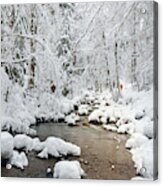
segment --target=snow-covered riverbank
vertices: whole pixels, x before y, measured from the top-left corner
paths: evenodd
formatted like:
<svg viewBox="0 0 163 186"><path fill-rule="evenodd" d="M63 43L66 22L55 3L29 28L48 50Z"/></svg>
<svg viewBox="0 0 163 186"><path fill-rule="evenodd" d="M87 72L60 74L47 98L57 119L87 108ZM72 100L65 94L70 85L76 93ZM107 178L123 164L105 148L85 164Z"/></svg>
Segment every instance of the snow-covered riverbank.
<svg viewBox="0 0 163 186"><path fill-rule="evenodd" d="M100 125L103 129L120 134L128 134L130 137L124 146L129 150L132 155L132 159L135 163L136 173L142 176L142 178L148 179L152 179L153 175L153 122L153 115L152 106L153 102L152 93L152 89L147 91L137 92L130 87L128 87L122 95L118 102L114 102L111 94L107 91L101 93L85 92L82 97L67 101L63 98L60 107L54 107L57 105L54 101L53 97L44 97L40 103L42 106L34 105L32 110L31 105L37 100L31 99L31 102L27 102L27 100L19 99L19 103L15 103L15 99L11 99L5 106L5 113L2 119L2 130L7 130L15 134L18 133L23 133L31 135L37 135L36 131L30 127L33 124L37 124L38 120L40 122L61 121L66 123L71 126L76 126L83 116L87 117L88 122L83 123L88 126L91 124ZM18 154L14 149L23 149L24 147L26 153L32 150L39 152L37 157L44 158L48 158L48 154L57 157L69 154L76 155L80 155L80 148L72 144L68 144L60 139L50 137L44 142L40 142L39 138L32 138L25 135L24 134L15 136L9 145L5 144L7 136L11 138L8 133L2 132L2 144L5 148L4 153L2 148L2 158L11 156L11 164L15 165L16 167L23 168L28 165L25 154ZM10 116L6 115L8 110L14 113ZM52 107L47 108L46 104L48 100ZM9 107L17 106L14 110L10 110ZM24 107L24 111L19 112L18 109L20 109ZM8 89L4 86L4 91ZM42 110L44 110L44 115L42 115ZM8 149L7 155L5 154ZM18 117L20 113L21 117ZM20 104L21 107L18 106Z"/></svg>

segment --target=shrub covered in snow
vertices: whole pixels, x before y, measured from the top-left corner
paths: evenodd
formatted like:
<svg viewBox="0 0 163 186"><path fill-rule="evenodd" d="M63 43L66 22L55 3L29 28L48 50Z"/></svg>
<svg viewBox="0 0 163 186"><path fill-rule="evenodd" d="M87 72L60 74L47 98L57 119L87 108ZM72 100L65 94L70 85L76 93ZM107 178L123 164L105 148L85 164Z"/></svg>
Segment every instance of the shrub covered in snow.
<svg viewBox="0 0 163 186"><path fill-rule="evenodd" d="M57 162L54 167L54 173L53 177L55 178L64 179L80 179L83 175L84 177L84 171L81 167L79 162L77 161L59 161L61 162Z"/></svg>
<svg viewBox="0 0 163 186"><path fill-rule="evenodd" d="M1 130L7 130L8 132L11 128L15 128L13 127L17 125L16 121L12 118L11 117L3 116L1 119Z"/></svg>

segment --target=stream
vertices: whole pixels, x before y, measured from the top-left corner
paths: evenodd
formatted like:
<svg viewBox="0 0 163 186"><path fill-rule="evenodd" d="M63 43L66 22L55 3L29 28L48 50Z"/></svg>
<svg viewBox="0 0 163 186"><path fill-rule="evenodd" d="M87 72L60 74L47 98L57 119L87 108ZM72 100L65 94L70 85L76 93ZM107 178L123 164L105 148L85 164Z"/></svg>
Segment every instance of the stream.
<svg viewBox="0 0 163 186"><path fill-rule="evenodd" d="M72 127L69 126L64 123L46 123L33 126L33 128L37 130L37 135L41 140L45 140L49 136L54 136L59 137L67 141L75 144L81 147L81 157L75 157L69 156L65 159L72 160L77 160L81 162L81 166L84 170L86 174L86 179L110 179L115 180L121 179L126 180L130 179L135 176L136 172L131 158L131 154L125 149L125 144L128 137L127 135L123 135L108 131L106 131L100 126L93 125L89 125L84 116L78 124L78 126ZM52 157L46 160L37 158L37 154L33 151L28 154L29 166L22 170L13 167L9 170L2 166L1 173L2 177L25 177L46 178L46 170L49 166L53 169L54 164L59 160Z"/></svg>

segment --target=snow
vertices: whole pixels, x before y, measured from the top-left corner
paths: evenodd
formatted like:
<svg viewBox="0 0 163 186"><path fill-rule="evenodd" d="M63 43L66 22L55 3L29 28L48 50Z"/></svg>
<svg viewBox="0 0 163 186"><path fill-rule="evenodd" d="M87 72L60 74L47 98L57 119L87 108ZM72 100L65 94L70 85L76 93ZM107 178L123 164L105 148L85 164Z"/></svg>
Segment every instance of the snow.
<svg viewBox="0 0 163 186"><path fill-rule="evenodd" d="M122 125L125 125L129 123L134 123L135 125L135 121L133 117L132 118L132 114L129 110L128 112L126 108L125 112L123 112L119 118L119 119L116 124L117 126L118 127Z"/></svg>
<svg viewBox="0 0 163 186"><path fill-rule="evenodd" d="M103 125L103 128L106 130L110 131L117 132L117 127L115 126L107 125Z"/></svg>
<svg viewBox="0 0 163 186"><path fill-rule="evenodd" d="M51 136L47 138L44 143L44 147L42 151L38 154L38 157L42 158L46 158L47 159L49 154L50 155L55 157L68 156L66 155L80 156L81 152L80 146L79 148L78 146L68 142L66 142L63 140L62 139Z"/></svg>
<svg viewBox="0 0 163 186"><path fill-rule="evenodd" d="M71 114L66 116L65 118L65 122L68 124L76 125L76 122L80 120L80 118L77 114L73 113L71 113Z"/></svg>
<svg viewBox="0 0 163 186"><path fill-rule="evenodd" d="M32 151L33 150L37 152L41 151L44 147L44 142L41 142L39 138L37 137L35 138L33 138L32 142L33 140L32 145L33 143L32 147Z"/></svg>
<svg viewBox="0 0 163 186"><path fill-rule="evenodd" d="M96 109L98 110L95 110L89 115L88 120L91 124L93 122L94 123L95 122L100 123L100 118L102 118L103 114L103 113L100 109Z"/></svg>
<svg viewBox="0 0 163 186"><path fill-rule="evenodd" d="M26 152L31 151L33 147L33 142L32 138L24 134L17 134L14 138L14 147L17 149L24 149L25 147Z"/></svg>
<svg viewBox="0 0 163 186"><path fill-rule="evenodd" d="M146 178L153 178L153 140L148 140L148 141L144 143L139 147L135 149L132 149L131 152L133 156L132 157L132 158L135 163L135 165L137 173Z"/></svg>
<svg viewBox="0 0 163 186"><path fill-rule="evenodd" d="M147 181L152 179L146 178L144 178L140 176L137 176L130 179L133 181Z"/></svg>
<svg viewBox="0 0 163 186"><path fill-rule="evenodd" d="M153 140L148 139L153 137L153 97L152 88L147 91L136 92L131 88L128 89L128 94L124 95L124 99L128 104L127 106L133 114L136 120L132 119L128 122L132 121L135 127L134 133L132 133L130 137L127 141L125 147L131 149L130 151L132 154L132 158L135 164L137 174L141 175L143 177L133 178L134 179L152 179L153 177ZM120 124L124 123L125 122L121 122Z"/></svg>
<svg viewBox="0 0 163 186"><path fill-rule="evenodd" d="M99 105L99 107L92 112L89 116L88 120L90 121L88 122L94 122L106 124L109 123L116 123L117 126L119 126L128 122L133 122L133 120L132 113L124 106L113 103L111 106L104 106Z"/></svg>
<svg viewBox="0 0 163 186"><path fill-rule="evenodd" d="M109 119L109 123L116 123L117 120L116 119L114 116L111 116Z"/></svg>
<svg viewBox="0 0 163 186"><path fill-rule="evenodd" d="M132 158L135 164L137 174L140 174L142 179L151 179L153 176L153 154L152 156L153 149L153 145L150 139L154 138L153 137L153 114L152 110L153 106L152 100L153 100L152 88L147 91L142 91L138 92L129 86L126 86L121 98L118 103L113 102L108 100L109 105L106 106L105 97L104 95L101 99L96 97L96 105L98 102L98 107L90 114L88 118L89 122L101 124L104 129L109 131L116 132L120 134L129 134L130 136L126 143L125 147L132 150L129 151L132 153Z"/></svg>
<svg viewBox="0 0 163 186"><path fill-rule="evenodd" d="M135 148L133 149L138 148L143 144L147 143L148 139L147 137L140 133L133 133L129 139L127 141L125 147L130 149Z"/></svg>
<svg viewBox="0 0 163 186"><path fill-rule="evenodd" d="M62 103L61 101L59 108L60 106L60 112L64 114L68 114L69 112L73 110L74 101L72 99L72 101L68 99L64 98L62 98Z"/></svg>
<svg viewBox="0 0 163 186"><path fill-rule="evenodd" d="M16 125L16 123L14 119L10 117L4 116L1 118L1 130L5 130L9 131L9 130L12 126Z"/></svg>
<svg viewBox="0 0 163 186"><path fill-rule="evenodd" d="M145 115L145 110L141 111L138 111L135 115L135 119L139 120L143 118Z"/></svg>
<svg viewBox="0 0 163 186"><path fill-rule="evenodd" d="M45 148L37 155L39 158L48 159L48 148L47 147L43 147ZM59 155L55 148L52 150L51 151L52 155L55 157L59 157Z"/></svg>
<svg viewBox="0 0 163 186"><path fill-rule="evenodd" d="M19 154L19 152L14 150L13 153L13 155L11 159L11 165L13 165L17 167L17 168L24 169L24 166L28 166L28 161L27 157L24 152L20 152Z"/></svg>
<svg viewBox="0 0 163 186"><path fill-rule="evenodd" d="M89 107L89 106L85 104L81 104L79 107L78 113L80 116L84 115L88 115Z"/></svg>
<svg viewBox="0 0 163 186"><path fill-rule="evenodd" d="M59 161L61 162L57 162L54 167L54 172L53 176L54 178L65 179L80 179L83 175L84 177L84 171L81 167L79 162L77 161Z"/></svg>
<svg viewBox="0 0 163 186"><path fill-rule="evenodd" d="M4 159L10 159L12 157L13 153L14 144L13 137L10 133L6 132L1 132L1 157Z"/></svg>
<svg viewBox="0 0 163 186"><path fill-rule="evenodd" d="M153 16L148 16L150 11L153 15L152 8L153 4L139 2L138 7L145 7L141 18L137 13L135 18L139 23L135 24L133 21L133 11L135 4L134 2L127 3L125 2L111 3L105 2L102 4L97 3L67 4L63 7L54 4L44 5L36 5L34 9L29 5L2 6L1 10L2 22L1 27L2 31L1 48L2 61L1 76L1 131L9 131L7 132L2 132L1 140L2 146L2 158L12 159L13 148L20 150L23 149L27 153L32 150L36 151L41 158L47 158L51 155L57 157L64 156L68 154L76 155L80 155L80 147L64 141L58 138L50 137L46 140L42 142L39 138L34 138L37 134L31 126L38 122L42 123L64 121L69 125L76 125L82 115L86 115L90 123L97 124L101 124L103 128L109 132L116 132L120 134L129 134L129 139L126 144L126 148L130 148L137 170L143 177L148 178L152 176L151 170L149 165L153 166L152 157L153 144L150 143L154 136L153 95L153 84L155 80L153 74L153 31ZM14 151L13 161L18 162L24 155ZM13 26L10 25L12 12L19 12L13 22ZM132 27L135 27L136 37L135 47L133 52L133 41L135 38ZM35 21L31 23L31 10L35 16ZM31 60L34 57L35 64L32 71ZM31 30L31 26L37 30L34 36ZM133 57L133 53L135 53L134 58L137 65L132 65ZM18 168L24 168L23 163L18 164ZM29 79L33 79L33 85L30 85ZM146 173L142 172L143 165L146 169ZM149 158L145 156L149 150ZM142 55L136 55L140 50ZM31 46L31 38L33 42L33 46ZM14 138L8 132L16 136ZM55 90L51 89L54 84ZM21 22L19 18L23 18ZM78 109L74 109L76 105Z"/></svg>
<svg viewBox="0 0 163 186"><path fill-rule="evenodd" d="M153 138L153 134L154 130L153 121L150 121L144 124L143 134L149 138Z"/></svg>
<svg viewBox="0 0 163 186"><path fill-rule="evenodd" d="M118 129L117 128L117 133L122 134L131 134L135 132L135 127L133 123L130 123L126 124L120 125Z"/></svg>

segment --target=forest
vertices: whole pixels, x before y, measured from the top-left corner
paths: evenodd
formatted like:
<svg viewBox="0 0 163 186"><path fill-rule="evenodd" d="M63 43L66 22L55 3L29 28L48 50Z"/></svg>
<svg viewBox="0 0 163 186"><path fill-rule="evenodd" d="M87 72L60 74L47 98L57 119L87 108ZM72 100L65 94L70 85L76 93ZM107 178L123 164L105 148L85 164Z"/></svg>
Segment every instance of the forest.
<svg viewBox="0 0 163 186"><path fill-rule="evenodd" d="M66 3L42 4L23 4L1 5L1 116L1 171L3 177L32 177L100 179L117 179L146 180L154 178L153 151L154 126L153 105L153 91L154 32L154 1L145 2L124 1L120 2Z"/></svg>

